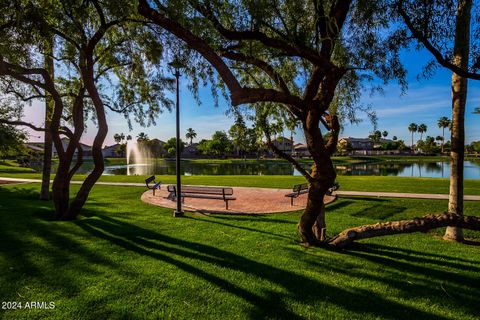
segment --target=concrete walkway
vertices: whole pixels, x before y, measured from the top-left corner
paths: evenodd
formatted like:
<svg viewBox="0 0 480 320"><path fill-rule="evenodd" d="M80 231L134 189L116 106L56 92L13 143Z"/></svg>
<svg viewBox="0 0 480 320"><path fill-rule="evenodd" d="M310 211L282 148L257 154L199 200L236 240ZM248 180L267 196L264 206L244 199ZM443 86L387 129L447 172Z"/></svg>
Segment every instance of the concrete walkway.
<svg viewBox="0 0 480 320"><path fill-rule="evenodd" d="M354 191L336 191L335 194L339 196L354 196L377 197L400 198L430 199L443 200L448 199L448 194L434 194L412 193L383 192L376 192ZM145 187L144 183L113 182L98 182L95 184L101 185L120 186L124 186ZM0 177L0 180L11 182L24 183L39 183L42 181L38 179L6 178ZM480 201L480 195L465 195L463 200L472 201ZM71 184L81 184L83 181L72 181ZM286 188L284 192L288 192Z"/></svg>

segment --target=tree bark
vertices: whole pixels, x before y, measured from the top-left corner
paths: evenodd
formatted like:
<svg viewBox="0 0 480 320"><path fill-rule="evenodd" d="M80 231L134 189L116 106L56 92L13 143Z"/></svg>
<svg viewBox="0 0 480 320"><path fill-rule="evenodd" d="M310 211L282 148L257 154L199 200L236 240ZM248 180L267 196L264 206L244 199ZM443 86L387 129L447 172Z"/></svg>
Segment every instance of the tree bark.
<svg viewBox="0 0 480 320"><path fill-rule="evenodd" d="M452 77L452 130L451 141L452 145L451 154L450 190L449 195L448 211L459 215L463 215L463 185L465 137L464 126L464 119L467 94L467 79L453 72ZM468 66L470 39L470 23L472 0L459 0L457 5L455 39L453 64L467 71ZM461 229L457 227L448 227L444 236L446 240L463 241L463 233Z"/></svg>
<svg viewBox="0 0 480 320"><path fill-rule="evenodd" d="M444 133L445 127L442 127L442 137L441 152L443 156L444 150Z"/></svg>
<svg viewBox="0 0 480 320"><path fill-rule="evenodd" d="M45 98L45 127L46 131L44 133L44 148L42 177L42 181L40 195L40 200L50 200L50 179L51 169L52 149L53 143L51 133L51 120L53 112L54 106L54 102L51 95L46 91ZM54 42L53 37L45 41L45 68L50 75L51 78L54 79L54 67L53 52Z"/></svg>
<svg viewBox="0 0 480 320"><path fill-rule="evenodd" d="M373 224L347 229L328 242L329 246L340 249L348 246L357 240L382 236L405 233L424 232L428 231L432 229L450 226L480 231L480 217L464 216L456 214L442 213L444 214L433 215L429 215L421 218Z"/></svg>
<svg viewBox="0 0 480 320"><path fill-rule="evenodd" d="M313 245L321 243L325 240L326 227L325 218L325 209L323 199L328 190L335 183L336 174L331 160L330 153L325 146L319 126L321 115L317 108L312 108L309 112L303 124L304 132L308 149L314 161L314 169L312 170L307 202L306 208L297 226L297 230L301 238L301 241L306 245Z"/></svg>
<svg viewBox="0 0 480 320"><path fill-rule="evenodd" d="M108 132L108 127L103 102L97 89L95 84L93 54L86 53L86 63L81 67L82 73L82 78L86 89L90 97L95 108L98 126L98 130L92 146L92 155L94 162L94 168L84 181L71 204L68 210L60 219L63 220L73 220L79 215L81 210L88 198L90 191L101 176L104 169L104 160L102 152L102 147Z"/></svg>

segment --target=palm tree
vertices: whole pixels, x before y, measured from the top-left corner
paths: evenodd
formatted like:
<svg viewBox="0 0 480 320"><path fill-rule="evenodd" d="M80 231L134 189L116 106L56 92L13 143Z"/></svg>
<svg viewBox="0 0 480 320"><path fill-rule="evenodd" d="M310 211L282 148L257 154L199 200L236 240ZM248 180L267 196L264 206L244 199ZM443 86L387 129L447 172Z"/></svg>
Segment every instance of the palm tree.
<svg viewBox="0 0 480 320"><path fill-rule="evenodd" d="M446 117L441 117L437 122L438 127L442 129L442 138L441 151L443 154L444 150L444 132L445 128L450 128L451 124L451 120Z"/></svg>
<svg viewBox="0 0 480 320"><path fill-rule="evenodd" d="M132 136L131 135L127 135L126 138L127 141L132 140Z"/></svg>
<svg viewBox="0 0 480 320"><path fill-rule="evenodd" d="M393 136L392 139L394 141L396 141L398 139L397 136Z"/></svg>
<svg viewBox="0 0 480 320"><path fill-rule="evenodd" d="M417 131L421 134L421 136L420 140L422 140L423 136L423 133L427 132L427 127L428 129L427 125L423 124L420 124L418 127Z"/></svg>
<svg viewBox="0 0 480 320"><path fill-rule="evenodd" d="M418 129L418 125L414 123L411 123L408 128L408 129L412 134L412 141L411 146L413 151L414 142L413 144L413 139L415 138L413 138L415 131L416 133Z"/></svg>
<svg viewBox="0 0 480 320"><path fill-rule="evenodd" d="M480 107L476 107L473 112L473 114L480 114Z"/></svg>
<svg viewBox="0 0 480 320"><path fill-rule="evenodd" d="M385 139L388 135L388 131L383 131L382 134L382 135Z"/></svg>
<svg viewBox="0 0 480 320"><path fill-rule="evenodd" d="M137 142L145 141L149 140L148 135L143 132L140 132L137 136Z"/></svg>
<svg viewBox="0 0 480 320"><path fill-rule="evenodd" d="M114 139L116 143L120 143L121 139L121 138L120 134L116 133L115 135L114 133Z"/></svg>
<svg viewBox="0 0 480 320"><path fill-rule="evenodd" d="M192 128L188 128L187 130L186 137L188 139L190 139L190 145L192 145L193 139L196 138L197 134Z"/></svg>

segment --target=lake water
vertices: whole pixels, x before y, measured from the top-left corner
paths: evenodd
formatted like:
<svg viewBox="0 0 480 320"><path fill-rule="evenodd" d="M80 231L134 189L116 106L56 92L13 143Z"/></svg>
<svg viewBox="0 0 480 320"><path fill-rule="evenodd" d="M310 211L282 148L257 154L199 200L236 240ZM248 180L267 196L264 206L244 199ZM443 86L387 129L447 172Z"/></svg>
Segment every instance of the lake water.
<svg viewBox="0 0 480 320"><path fill-rule="evenodd" d="M382 162L346 165L336 165L337 175L364 176L386 176L419 177L448 178L450 174L450 162L400 162L387 161ZM266 162L253 163L249 162L245 163L206 163L182 162L181 167L181 171L182 175L301 175L290 164L279 162L270 161ZM144 165L132 165L106 166L104 174L109 175L175 175L175 162L171 161L162 161L154 164ZM467 179L480 179L480 162L465 161L464 176ZM305 167L310 168L307 164Z"/></svg>

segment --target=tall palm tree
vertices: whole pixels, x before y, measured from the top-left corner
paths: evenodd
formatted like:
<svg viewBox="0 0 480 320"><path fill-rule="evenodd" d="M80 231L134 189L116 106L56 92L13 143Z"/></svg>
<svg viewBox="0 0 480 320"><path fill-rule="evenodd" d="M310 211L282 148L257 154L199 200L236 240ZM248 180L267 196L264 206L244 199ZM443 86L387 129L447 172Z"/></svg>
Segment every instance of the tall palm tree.
<svg viewBox="0 0 480 320"><path fill-rule="evenodd" d="M428 129L427 125L423 124L420 124L418 127L417 131L421 134L421 136L420 140L422 140L423 136L423 133L427 132L427 127Z"/></svg>
<svg viewBox="0 0 480 320"><path fill-rule="evenodd" d="M186 137L188 139L190 139L190 145L192 145L193 139L196 138L197 134L192 128L188 128L187 130Z"/></svg>
<svg viewBox="0 0 480 320"><path fill-rule="evenodd" d="M120 134L116 133L115 135L114 133L114 139L116 143L120 143L121 139L121 138Z"/></svg>
<svg viewBox="0 0 480 320"><path fill-rule="evenodd" d="M137 142L145 141L149 140L149 139L148 135L143 132L140 132L137 136Z"/></svg>
<svg viewBox="0 0 480 320"><path fill-rule="evenodd" d="M388 130L387 132L386 130L382 132L382 135L385 139L388 135Z"/></svg>
<svg viewBox="0 0 480 320"><path fill-rule="evenodd" d="M441 151L443 154L444 150L444 132L445 128L450 128L451 124L451 120L446 117L441 117L437 122L438 127L442 129L442 138Z"/></svg>
<svg viewBox="0 0 480 320"><path fill-rule="evenodd" d="M413 151L414 141L414 133L417 132L418 128L418 125L414 123L412 123L408 126L408 130L411 132L412 136L412 140L410 141L412 141L411 146Z"/></svg>

